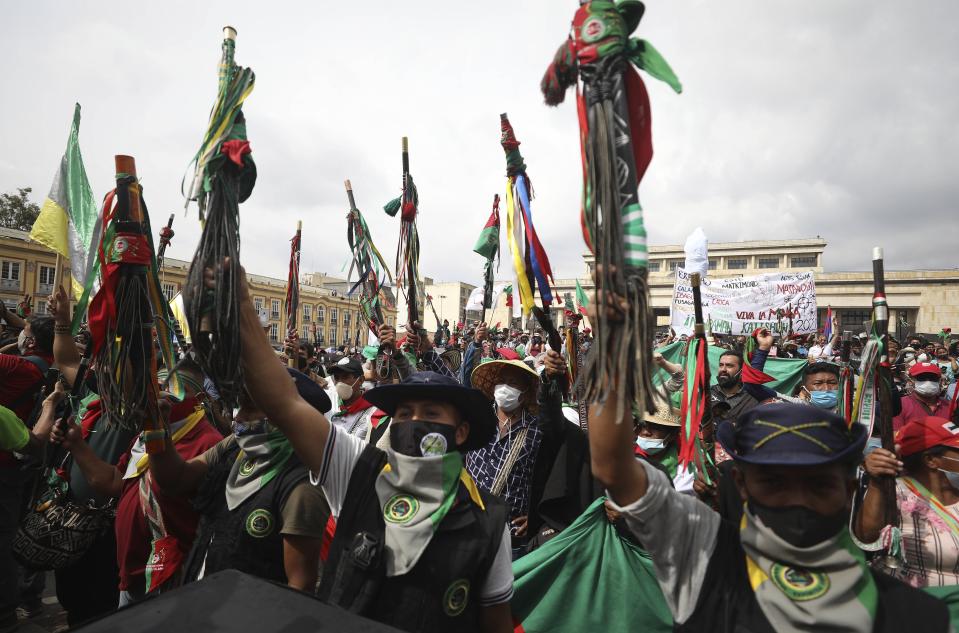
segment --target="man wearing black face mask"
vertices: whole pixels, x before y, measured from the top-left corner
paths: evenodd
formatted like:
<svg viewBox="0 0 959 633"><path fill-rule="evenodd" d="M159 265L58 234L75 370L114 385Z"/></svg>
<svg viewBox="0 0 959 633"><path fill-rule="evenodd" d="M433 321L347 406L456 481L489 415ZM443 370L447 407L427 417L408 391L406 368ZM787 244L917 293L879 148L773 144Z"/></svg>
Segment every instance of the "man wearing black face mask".
<svg viewBox="0 0 959 633"><path fill-rule="evenodd" d="M759 401L744 389L742 379L743 357L738 351L730 350L724 352L719 359L717 375L717 384L711 387L710 395L713 404L723 403L729 407L723 419L734 419L757 405Z"/></svg>
<svg viewBox="0 0 959 633"><path fill-rule="evenodd" d="M746 508L740 526L727 523L702 503L675 492L660 472L631 458L626 443L628 435L609 406L589 418L593 474L607 487L613 509L621 513L632 532L643 542L652 557L656 575L674 619L676 631L821 631L947 631L948 614L943 603L868 567L862 552L852 543L847 529L851 500L856 487L855 474L867 436L861 424L849 428L841 417L811 407L789 403L759 405L740 417L737 423L723 422L717 438L735 462L733 476Z"/></svg>
<svg viewBox="0 0 959 633"><path fill-rule="evenodd" d="M381 386L366 393L364 398L391 416L390 448L383 451L338 428L299 397L273 353L259 322L241 269L237 291L241 307L242 359L249 393L274 426L282 431L311 473L311 481L323 488L338 522L318 594L325 601L407 631L476 631L506 633L513 630L509 601L512 595L512 576L505 506L495 498L479 490L463 467L462 451L485 445L497 424L491 403L477 390L464 387L451 378L432 372L417 372L398 384ZM207 284L213 283L212 271L207 272Z"/></svg>

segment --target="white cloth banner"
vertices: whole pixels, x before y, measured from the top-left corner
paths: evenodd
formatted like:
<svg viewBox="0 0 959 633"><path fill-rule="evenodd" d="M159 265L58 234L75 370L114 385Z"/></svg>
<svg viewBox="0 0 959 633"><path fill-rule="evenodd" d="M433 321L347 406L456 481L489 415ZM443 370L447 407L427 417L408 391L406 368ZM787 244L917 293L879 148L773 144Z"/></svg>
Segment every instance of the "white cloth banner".
<svg viewBox="0 0 959 633"><path fill-rule="evenodd" d="M756 328L767 328L779 334L786 334L790 331L799 334L814 333L817 329L817 309L815 285L813 273L809 272L774 273L751 276L702 279L701 290L704 320L713 334L750 335ZM692 335L695 322L693 296L688 274L683 268L677 268L671 308L671 326L678 335Z"/></svg>
<svg viewBox="0 0 959 633"><path fill-rule="evenodd" d="M484 307L484 287L477 287L472 290L465 307L465 311L483 311Z"/></svg>

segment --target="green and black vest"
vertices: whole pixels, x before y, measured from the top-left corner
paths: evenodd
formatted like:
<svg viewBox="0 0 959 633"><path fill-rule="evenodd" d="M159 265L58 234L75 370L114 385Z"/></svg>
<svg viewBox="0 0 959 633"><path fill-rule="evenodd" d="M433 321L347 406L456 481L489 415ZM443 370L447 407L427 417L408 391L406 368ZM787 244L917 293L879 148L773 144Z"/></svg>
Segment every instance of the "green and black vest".
<svg viewBox="0 0 959 633"><path fill-rule="evenodd" d="M386 578L383 549L386 523L373 485L386 462L386 453L369 444L364 450L354 468L323 574L318 597L325 602L407 631L425 633L455 631L463 633L479 630L479 609L478 594L502 542L507 516L506 506L498 499L480 490L485 511L471 501L465 488L461 483L455 505L443 519L419 561L407 575Z"/></svg>
<svg viewBox="0 0 959 633"><path fill-rule="evenodd" d="M738 528L723 520L717 538L717 542L707 569L697 605L693 613L685 623L673 626L676 633L776 633L762 611L749 582L743 548L740 542ZM878 592L878 603L873 632L878 633L943 633L949 629L949 614L944 603L936 598L879 572L871 570Z"/></svg>
<svg viewBox="0 0 959 633"><path fill-rule="evenodd" d="M278 475L233 511L227 508L225 486L231 468L240 451L239 446L234 443L203 481L194 501L194 506L201 515L193 547L187 560L185 582L195 581L202 567L206 576L225 569L234 569L262 578L282 583L287 583L283 559L282 508L291 492L308 477L308 471L293 454Z"/></svg>

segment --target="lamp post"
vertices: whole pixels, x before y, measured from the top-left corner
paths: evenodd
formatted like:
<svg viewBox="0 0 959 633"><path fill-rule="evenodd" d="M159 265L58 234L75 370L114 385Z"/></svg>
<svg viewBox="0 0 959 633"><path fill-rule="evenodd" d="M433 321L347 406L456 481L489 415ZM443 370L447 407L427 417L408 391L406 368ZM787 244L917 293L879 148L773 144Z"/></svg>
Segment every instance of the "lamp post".
<svg viewBox="0 0 959 633"><path fill-rule="evenodd" d="M440 316L441 318L445 318L445 313L443 307L443 300L447 297L444 295L439 295L440 303L441 303ZM443 323L439 322L441 323L437 323L437 328L441 327Z"/></svg>

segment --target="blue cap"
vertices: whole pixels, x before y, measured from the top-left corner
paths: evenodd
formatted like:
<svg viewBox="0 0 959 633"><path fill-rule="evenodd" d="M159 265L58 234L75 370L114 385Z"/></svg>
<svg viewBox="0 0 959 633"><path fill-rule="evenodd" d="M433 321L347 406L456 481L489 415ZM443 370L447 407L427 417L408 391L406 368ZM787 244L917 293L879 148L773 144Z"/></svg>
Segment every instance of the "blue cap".
<svg viewBox="0 0 959 633"><path fill-rule="evenodd" d="M761 465L796 466L812 466L860 458L867 438L866 428L860 424L848 425L843 417L810 405L778 402L757 406L740 415L736 422L723 422L717 430L717 438L728 454L736 461Z"/></svg>
<svg viewBox="0 0 959 633"><path fill-rule="evenodd" d="M399 383L379 386L365 393L363 398L392 417L399 404L411 400L433 400L449 403L456 406L463 418L470 423L470 433L465 443L459 447L463 452L485 447L494 435L497 422L492 403L480 390L463 386L455 379L445 375L430 371L414 372Z"/></svg>

